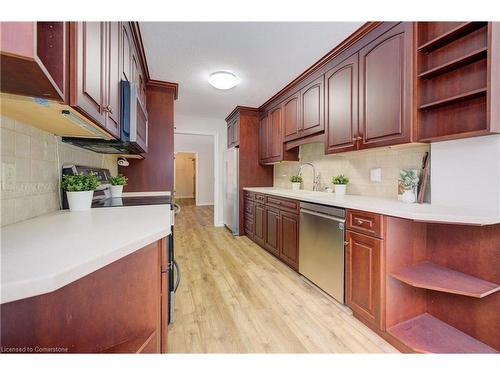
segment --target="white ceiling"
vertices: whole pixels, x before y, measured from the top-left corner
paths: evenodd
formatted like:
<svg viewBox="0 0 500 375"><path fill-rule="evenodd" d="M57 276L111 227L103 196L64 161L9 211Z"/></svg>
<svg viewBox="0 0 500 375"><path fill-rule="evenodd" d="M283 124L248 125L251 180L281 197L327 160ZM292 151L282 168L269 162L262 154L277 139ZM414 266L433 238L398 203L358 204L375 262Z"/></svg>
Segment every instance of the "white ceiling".
<svg viewBox="0 0 500 375"><path fill-rule="evenodd" d="M195 22L141 22L140 26L146 55L151 78L179 83L179 97L175 104L175 115L209 117L224 119L236 105L258 107L361 26L363 22L241 22L237 23ZM236 74L241 80L240 84L228 91L217 90L208 84L207 79L210 73L219 70L228 70Z"/></svg>

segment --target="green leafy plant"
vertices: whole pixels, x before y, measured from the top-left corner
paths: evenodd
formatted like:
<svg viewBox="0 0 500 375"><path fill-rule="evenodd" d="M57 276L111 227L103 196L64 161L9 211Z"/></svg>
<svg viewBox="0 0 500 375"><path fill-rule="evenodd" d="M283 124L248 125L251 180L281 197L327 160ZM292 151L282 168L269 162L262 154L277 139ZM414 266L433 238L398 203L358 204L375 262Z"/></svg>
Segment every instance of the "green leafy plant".
<svg viewBox="0 0 500 375"><path fill-rule="evenodd" d="M334 185L347 185L349 182L349 178L342 174L335 176L333 176L331 180Z"/></svg>
<svg viewBox="0 0 500 375"><path fill-rule="evenodd" d="M410 190L418 186L419 180L418 172L415 170L401 170L400 173L399 181L402 186L405 190Z"/></svg>
<svg viewBox="0 0 500 375"><path fill-rule="evenodd" d="M80 174L72 175L64 175L62 181L62 190L72 192L87 191L92 191L96 189L100 184L100 180L98 176L92 172L86 175L80 172Z"/></svg>
<svg viewBox="0 0 500 375"><path fill-rule="evenodd" d="M128 178L125 176L120 174L116 176L110 178L109 181L112 185L127 185L128 181Z"/></svg>
<svg viewBox="0 0 500 375"><path fill-rule="evenodd" d="M293 175L295 176L290 176L290 181L293 183L302 183L303 180L301 176L297 176Z"/></svg>

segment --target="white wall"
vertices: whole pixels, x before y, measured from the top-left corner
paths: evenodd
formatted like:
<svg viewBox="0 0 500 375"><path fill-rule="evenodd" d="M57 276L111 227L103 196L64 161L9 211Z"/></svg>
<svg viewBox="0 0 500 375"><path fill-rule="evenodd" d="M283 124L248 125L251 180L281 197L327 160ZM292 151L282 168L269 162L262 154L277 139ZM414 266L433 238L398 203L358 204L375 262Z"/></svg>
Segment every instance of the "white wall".
<svg viewBox="0 0 500 375"><path fill-rule="evenodd" d="M431 196L432 204L437 205L459 207L466 209L481 209L488 213L500 215L500 134L459 140L431 143L431 181L432 185Z"/></svg>
<svg viewBox="0 0 500 375"><path fill-rule="evenodd" d="M227 142L227 131L226 124L224 119L209 118L201 117L175 115L175 138L180 134L202 134L214 136L215 143L214 148L214 224L217 226L223 226L223 208L224 186L224 152Z"/></svg>
<svg viewBox="0 0 500 375"><path fill-rule="evenodd" d="M196 205L214 205L214 137L209 135L201 135L176 133L174 137L174 148L175 152L192 152L197 154L196 196ZM176 195L184 195L184 192L179 192L176 187ZM176 156L176 170L178 160Z"/></svg>

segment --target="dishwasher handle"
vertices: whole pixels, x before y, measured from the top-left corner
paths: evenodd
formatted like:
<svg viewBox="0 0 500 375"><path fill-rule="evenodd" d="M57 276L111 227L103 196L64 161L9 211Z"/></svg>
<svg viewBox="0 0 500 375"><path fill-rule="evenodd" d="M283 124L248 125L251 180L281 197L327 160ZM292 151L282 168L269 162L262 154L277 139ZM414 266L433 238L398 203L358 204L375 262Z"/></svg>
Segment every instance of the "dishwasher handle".
<svg viewBox="0 0 500 375"><path fill-rule="evenodd" d="M300 212L303 213L309 214L311 215L320 217L331 220L336 222L343 223L345 222L345 219L332 216L324 214L310 210L303 208L301 208Z"/></svg>

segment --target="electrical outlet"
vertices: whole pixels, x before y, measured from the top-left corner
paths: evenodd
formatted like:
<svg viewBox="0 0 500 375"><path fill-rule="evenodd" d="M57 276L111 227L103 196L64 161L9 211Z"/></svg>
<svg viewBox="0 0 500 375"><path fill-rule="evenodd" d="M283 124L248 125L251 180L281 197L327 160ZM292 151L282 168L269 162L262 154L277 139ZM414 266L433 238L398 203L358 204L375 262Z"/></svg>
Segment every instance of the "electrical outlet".
<svg viewBox="0 0 500 375"><path fill-rule="evenodd" d="M370 178L371 182L381 182L381 168L372 168L370 171Z"/></svg>
<svg viewBox="0 0 500 375"><path fill-rule="evenodd" d="M16 179L16 168L14 163L2 163L2 190L13 190L15 189Z"/></svg>

